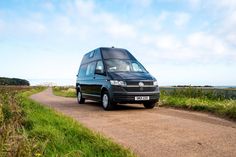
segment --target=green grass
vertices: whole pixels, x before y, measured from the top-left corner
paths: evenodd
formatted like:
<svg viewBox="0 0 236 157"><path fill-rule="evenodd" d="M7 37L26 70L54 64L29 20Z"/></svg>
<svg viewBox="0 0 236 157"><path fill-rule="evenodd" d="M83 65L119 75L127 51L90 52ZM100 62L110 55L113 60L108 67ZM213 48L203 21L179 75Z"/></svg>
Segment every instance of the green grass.
<svg viewBox="0 0 236 157"><path fill-rule="evenodd" d="M20 105L18 96L16 95L20 92L21 93L30 89L32 93L37 92L43 90L43 88L39 87L36 89L32 89L32 91L30 87L0 87L0 157L9 156L13 157L18 156L26 157L31 156L35 156L35 154L40 153L42 154L43 148L41 144L34 138L28 138L28 135L26 130L24 126L28 123L27 122L24 111Z"/></svg>
<svg viewBox="0 0 236 157"><path fill-rule="evenodd" d="M173 96L183 97L196 98L208 99L215 100L235 99L236 99L236 89L232 88L227 88L223 89L217 88L208 88L194 87L188 86L190 87L160 87L161 91L165 92L165 94L170 94Z"/></svg>
<svg viewBox="0 0 236 157"><path fill-rule="evenodd" d="M56 156L89 156L97 156L106 157L115 156L120 157L125 156L134 156L134 154L129 150L119 145L97 133L95 133L85 127L76 121L40 104L33 101L28 98L28 96L42 89L32 89L13 96L14 98L17 109L20 112L18 120L20 121L16 120L18 128L14 130L20 136L26 141L18 147L19 152L24 149L25 154L16 154L11 156L49 156L47 157ZM4 137L5 143L3 141L3 147L0 147L0 156L9 156L5 148L8 147L10 148L7 148L13 150L14 145L9 145L9 142L12 137L2 136L1 141ZM8 123L3 119L9 118L7 119L15 119L13 115L14 112L10 109L8 109L8 112L4 111L4 114L0 114L2 118L1 119L1 129L3 125ZM11 103L11 92L8 92L9 98L4 97L4 101L9 100ZM2 105L5 102L1 101ZM13 130L16 127L12 126ZM2 113L2 107L0 113Z"/></svg>
<svg viewBox="0 0 236 157"><path fill-rule="evenodd" d="M58 96L69 97L76 97L76 92L75 87L62 87L56 86L52 88L53 90L53 94Z"/></svg>
<svg viewBox="0 0 236 157"><path fill-rule="evenodd" d="M217 94L213 91L205 91L201 89L193 88L180 88L182 89L177 89L170 91L168 91L162 90L161 95L161 106L166 106L178 108L182 108L191 110L200 111L205 111L221 116L236 120L236 100L228 99L225 98L224 95L217 96Z"/></svg>

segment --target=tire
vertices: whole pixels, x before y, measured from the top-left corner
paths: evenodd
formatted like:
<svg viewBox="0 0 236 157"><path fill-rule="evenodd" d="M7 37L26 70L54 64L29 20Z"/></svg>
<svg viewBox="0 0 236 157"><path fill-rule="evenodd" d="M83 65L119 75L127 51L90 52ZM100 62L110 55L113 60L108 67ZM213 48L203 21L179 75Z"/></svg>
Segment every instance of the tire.
<svg viewBox="0 0 236 157"><path fill-rule="evenodd" d="M101 103L104 110L112 110L114 106L114 104L110 99L109 93L106 91L104 91L101 96Z"/></svg>
<svg viewBox="0 0 236 157"><path fill-rule="evenodd" d="M79 90L77 93L77 100L78 104L84 104L85 102L85 98L82 97L82 94Z"/></svg>
<svg viewBox="0 0 236 157"><path fill-rule="evenodd" d="M155 107L156 106L156 102L146 102L145 101L144 106L146 109L151 109Z"/></svg>

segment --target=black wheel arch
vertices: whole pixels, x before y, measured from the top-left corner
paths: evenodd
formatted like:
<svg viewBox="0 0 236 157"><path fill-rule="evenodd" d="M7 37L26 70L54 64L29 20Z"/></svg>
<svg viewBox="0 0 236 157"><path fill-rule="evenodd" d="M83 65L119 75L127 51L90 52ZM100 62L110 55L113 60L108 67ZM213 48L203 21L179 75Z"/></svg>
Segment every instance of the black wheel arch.
<svg viewBox="0 0 236 157"><path fill-rule="evenodd" d="M77 85L76 88L76 96L80 90L81 92L81 89L79 85Z"/></svg>
<svg viewBox="0 0 236 157"><path fill-rule="evenodd" d="M101 89L100 97L101 95L102 97L103 92L106 91L107 91L109 95L110 93L107 87L103 86Z"/></svg>

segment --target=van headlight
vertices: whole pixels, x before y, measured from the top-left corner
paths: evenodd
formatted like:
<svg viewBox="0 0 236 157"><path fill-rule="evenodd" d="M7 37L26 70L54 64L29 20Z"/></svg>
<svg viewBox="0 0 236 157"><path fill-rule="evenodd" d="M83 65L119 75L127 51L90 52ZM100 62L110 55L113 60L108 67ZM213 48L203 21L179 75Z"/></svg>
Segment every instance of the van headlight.
<svg viewBox="0 0 236 157"><path fill-rule="evenodd" d="M111 80L110 81L111 85L118 86L126 86L126 82L125 81Z"/></svg>
<svg viewBox="0 0 236 157"><path fill-rule="evenodd" d="M158 86L158 82L156 81L154 81L153 84L154 86Z"/></svg>

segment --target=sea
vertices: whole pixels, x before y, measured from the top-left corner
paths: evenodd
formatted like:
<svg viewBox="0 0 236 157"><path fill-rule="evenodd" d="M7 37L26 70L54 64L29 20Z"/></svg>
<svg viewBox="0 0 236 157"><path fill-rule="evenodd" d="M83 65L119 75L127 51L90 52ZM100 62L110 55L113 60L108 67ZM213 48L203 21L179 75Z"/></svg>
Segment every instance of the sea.
<svg viewBox="0 0 236 157"><path fill-rule="evenodd" d="M52 78L48 79L47 78L43 79L27 79L30 81L30 85L33 86L43 85L44 86L75 86L76 82L76 79L65 78L61 79ZM218 85L216 86L212 85L212 87L220 89L231 88L236 88L236 85ZM161 85L159 86L167 87L178 86L176 85ZM204 86L206 85L201 85Z"/></svg>
<svg viewBox="0 0 236 157"><path fill-rule="evenodd" d="M76 84L76 80L74 79L69 79L66 78L62 79L28 79L28 82L29 80L31 86L75 86Z"/></svg>

